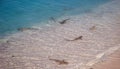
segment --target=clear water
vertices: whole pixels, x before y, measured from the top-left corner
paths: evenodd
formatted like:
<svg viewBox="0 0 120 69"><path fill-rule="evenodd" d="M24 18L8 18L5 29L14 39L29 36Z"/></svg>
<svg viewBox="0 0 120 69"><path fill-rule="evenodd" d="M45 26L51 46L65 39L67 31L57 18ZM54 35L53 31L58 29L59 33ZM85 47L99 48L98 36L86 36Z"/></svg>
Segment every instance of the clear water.
<svg viewBox="0 0 120 69"><path fill-rule="evenodd" d="M17 28L24 27L29 27L35 24L40 24L42 22L50 19L50 17L54 17L57 18L62 16L69 15L81 14L87 11L87 12L91 10L100 5L110 1L111 0L0 0L0 36L1 36L5 35L9 33L17 30Z"/></svg>

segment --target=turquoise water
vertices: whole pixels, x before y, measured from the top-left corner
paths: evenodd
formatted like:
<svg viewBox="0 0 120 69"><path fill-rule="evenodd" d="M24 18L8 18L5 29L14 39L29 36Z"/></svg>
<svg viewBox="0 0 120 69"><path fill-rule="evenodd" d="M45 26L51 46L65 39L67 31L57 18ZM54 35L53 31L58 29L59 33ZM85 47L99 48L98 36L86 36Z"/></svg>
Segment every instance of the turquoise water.
<svg viewBox="0 0 120 69"><path fill-rule="evenodd" d="M5 35L14 31L17 31L17 28L24 27L29 27L35 24L40 24L42 22L49 20L51 16L52 17L57 18L62 16L69 15L73 15L80 14L91 11L91 10L100 5L110 1L111 0L0 0L0 36L1 36Z"/></svg>

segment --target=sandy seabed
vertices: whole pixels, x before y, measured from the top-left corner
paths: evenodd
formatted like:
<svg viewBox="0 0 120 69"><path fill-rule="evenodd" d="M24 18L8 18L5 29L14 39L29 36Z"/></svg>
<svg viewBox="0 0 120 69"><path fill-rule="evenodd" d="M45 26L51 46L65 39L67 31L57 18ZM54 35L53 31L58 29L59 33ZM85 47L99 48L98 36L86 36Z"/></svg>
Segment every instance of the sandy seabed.
<svg viewBox="0 0 120 69"><path fill-rule="evenodd" d="M22 32L19 32L15 34L9 36L0 43L0 69L88 69L93 65L99 62L106 60L106 57L110 55L112 53L120 48L120 22L120 1L118 0L114 0L110 2L98 7L98 8L94 10L89 13L86 13L82 15L72 16L67 16L63 18L58 19L58 21L65 19L70 18L65 24L60 24L56 21L55 25L52 25L55 23L51 23L46 26L50 27L40 28L36 26L35 27L39 29L33 30L26 30ZM81 38L77 38L81 36L83 36Z"/></svg>

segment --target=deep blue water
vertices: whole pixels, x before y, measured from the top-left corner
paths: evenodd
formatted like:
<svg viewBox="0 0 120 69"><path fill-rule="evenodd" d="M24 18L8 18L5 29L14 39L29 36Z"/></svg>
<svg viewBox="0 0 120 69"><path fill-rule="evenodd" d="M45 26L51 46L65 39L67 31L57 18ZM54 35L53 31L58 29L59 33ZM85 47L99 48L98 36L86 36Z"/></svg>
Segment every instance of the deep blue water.
<svg viewBox="0 0 120 69"><path fill-rule="evenodd" d="M17 30L17 28L24 27L29 27L35 24L40 24L42 22L49 20L51 16L52 17L57 18L62 16L69 15L81 14L85 12L88 12L100 5L105 3L111 0L0 0L0 36L5 35L8 33L12 32Z"/></svg>

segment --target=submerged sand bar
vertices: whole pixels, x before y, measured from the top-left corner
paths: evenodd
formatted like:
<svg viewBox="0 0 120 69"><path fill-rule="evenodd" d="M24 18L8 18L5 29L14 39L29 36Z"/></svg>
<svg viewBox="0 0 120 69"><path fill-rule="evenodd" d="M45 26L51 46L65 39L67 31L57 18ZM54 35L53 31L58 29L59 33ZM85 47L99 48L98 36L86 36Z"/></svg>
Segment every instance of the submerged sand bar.
<svg viewBox="0 0 120 69"><path fill-rule="evenodd" d="M77 16L67 16L71 19L65 22L67 22L67 23L60 25L62 24L57 23L57 25L47 28L38 30L28 30L14 34L10 36L6 37L6 42L1 42L0 45L1 47L4 46L4 48L0 48L1 49L5 49L0 51L0 69L86 69L91 67L92 65L101 61L104 61L106 57L115 51L119 49L120 45L120 19L120 1L118 0L116 0L106 4L99 7L95 10L89 13L83 15ZM72 40L79 37L81 37L76 40ZM67 40L71 40L73 41L69 41Z"/></svg>

